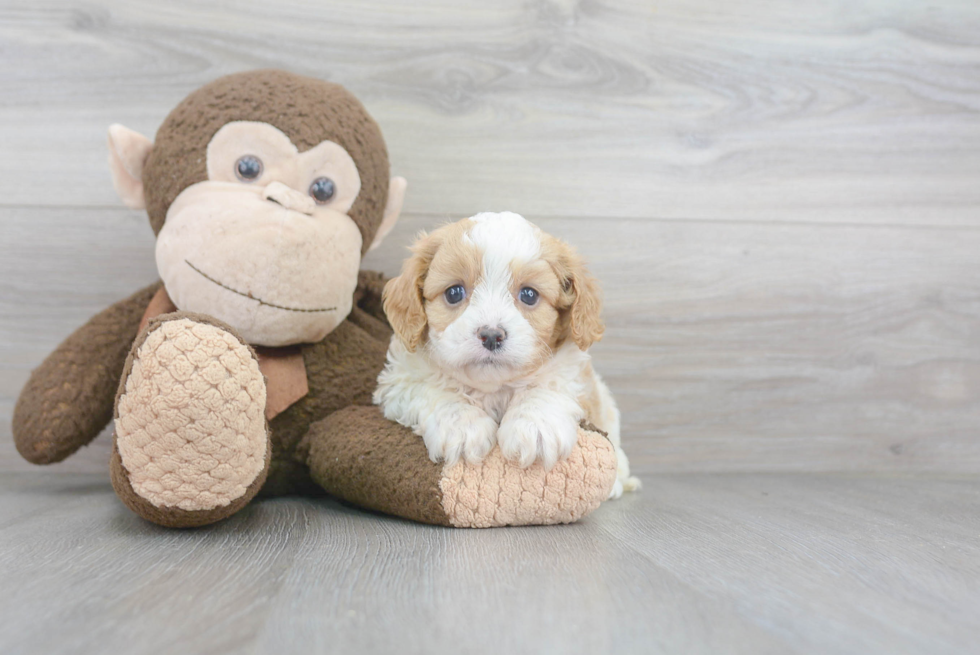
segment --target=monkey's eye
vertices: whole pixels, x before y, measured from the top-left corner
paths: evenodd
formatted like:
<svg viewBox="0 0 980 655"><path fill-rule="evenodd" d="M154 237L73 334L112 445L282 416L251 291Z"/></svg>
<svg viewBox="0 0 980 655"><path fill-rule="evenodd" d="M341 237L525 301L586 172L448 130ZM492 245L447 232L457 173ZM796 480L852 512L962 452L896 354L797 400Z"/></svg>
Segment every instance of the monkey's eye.
<svg viewBox="0 0 980 655"><path fill-rule="evenodd" d="M536 290L530 287L523 287L519 293L519 297L520 301L529 306L533 306L538 302L539 294Z"/></svg>
<svg viewBox="0 0 980 655"><path fill-rule="evenodd" d="M318 204L326 204L335 194L335 184L330 178L324 177L320 177L313 181L309 189L310 194Z"/></svg>
<svg viewBox="0 0 980 655"><path fill-rule="evenodd" d="M444 294L446 301L451 305L456 305L464 299L466 295L465 288L461 285L454 285L447 289Z"/></svg>
<svg viewBox="0 0 980 655"><path fill-rule="evenodd" d="M263 165L260 159L253 155L244 155L237 160L235 166L235 172L237 177L242 180L248 182L255 180L260 176L263 170Z"/></svg>

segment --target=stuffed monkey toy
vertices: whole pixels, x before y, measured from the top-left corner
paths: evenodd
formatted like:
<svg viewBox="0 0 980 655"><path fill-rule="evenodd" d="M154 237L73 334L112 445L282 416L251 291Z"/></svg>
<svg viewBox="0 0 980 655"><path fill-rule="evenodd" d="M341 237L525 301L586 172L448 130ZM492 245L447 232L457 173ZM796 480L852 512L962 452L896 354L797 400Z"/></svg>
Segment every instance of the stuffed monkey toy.
<svg viewBox="0 0 980 655"><path fill-rule="evenodd" d="M130 208L145 208L155 235L159 281L106 309L72 334L33 372L15 407L12 428L19 453L34 464L59 462L96 437L111 420L115 426L110 479L119 498L139 516L166 527L204 526L233 515L258 495L330 493L362 507L428 523L462 527L563 523L579 519L608 497L616 476L616 456L605 436L584 426L572 455L547 473L538 463L524 470L493 451L481 464L459 463L450 467L429 460L421 437L383 417L370 400L392 334L381 309L382 275L359 270L361 257L390 231L399 215L406 186L404 178L389 178L389 162L381 131L358 100L339 85L271 69L225 76L192 93L163 121L154 141L116 124L109 129L110 166L116 191Z"/></svg>

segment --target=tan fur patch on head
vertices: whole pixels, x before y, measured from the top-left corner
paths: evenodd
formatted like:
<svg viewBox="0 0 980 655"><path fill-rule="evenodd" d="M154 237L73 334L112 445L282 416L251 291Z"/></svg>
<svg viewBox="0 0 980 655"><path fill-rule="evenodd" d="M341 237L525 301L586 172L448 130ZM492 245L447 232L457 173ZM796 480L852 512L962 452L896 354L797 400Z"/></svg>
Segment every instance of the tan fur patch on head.
<svg viewBox="0 0 980 655"><path fill-rule="evenodd" d="M463 284L470 292L480 273L480 255L472 244L466 243L463 237L472 225L472 221L464 220L443 226L428 234L422 232L411 248L412 256L403 263L401 274L387 283L383 293L384 310L394 331L409 351L415 351L424 341L427 327L431 322L435 330L445 329L466 306L466 300L453 307L439 298L452 284Z"/></svg>
<svg viewBox="0 0 980 655"><path fill-rule="evenodd" d="M560 285L559 297L555 306L559 313L554 340L556 347L571 338L583 351L602 338L604 326L601 316L601 293L598 283L588 270L581 256L568 244L550 235L542 234L542 257L554 270Z"/></svg>
<svg viewBox="0 0 980 655"><path fill-rule="evenodd" d="M542 343L547 344L549 352L557 346L559 312L557 308L561 297L561 286L554 268L545 260L539 259L531 262L512 262L511 269L513 283L511 291L516 305L529 323ZM519 293L524 286L535 289L539 295L539 300L535 305L529 306L519 300Z"/></svg>
<svg viewBox="0 0 980 655"><path fill-rule="evenodd" d="M438 234L440 241L439 248L431 263L423 284L423 294L425 310L430 329L440 332L446 329L465 309L469 305L470 296L482 273L482 257L475 245L464 237L472 225L471 221L465 220L442 227L433 234ZM446 290L455 285L462 285L467 293L465 299L455 305L450 305L444 295Z"/></svg>

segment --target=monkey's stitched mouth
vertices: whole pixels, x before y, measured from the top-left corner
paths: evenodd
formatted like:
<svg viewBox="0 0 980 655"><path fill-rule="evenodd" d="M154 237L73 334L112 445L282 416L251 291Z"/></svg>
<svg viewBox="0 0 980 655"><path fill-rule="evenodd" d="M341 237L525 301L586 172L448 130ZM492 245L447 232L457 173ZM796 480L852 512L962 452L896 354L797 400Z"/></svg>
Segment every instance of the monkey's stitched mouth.
<svg viewBox="0 0 980 655"><path fill-rule="evenodd" d="M287 311L303 313L318 313L335 311L337 307L323 308L317 308L309 309L288 307L267 302L255 297L249 293L244 293L228 286L209 276L185 259L185 263L192 269L207 280L226 290L254 301L260 305Z"/></svg>

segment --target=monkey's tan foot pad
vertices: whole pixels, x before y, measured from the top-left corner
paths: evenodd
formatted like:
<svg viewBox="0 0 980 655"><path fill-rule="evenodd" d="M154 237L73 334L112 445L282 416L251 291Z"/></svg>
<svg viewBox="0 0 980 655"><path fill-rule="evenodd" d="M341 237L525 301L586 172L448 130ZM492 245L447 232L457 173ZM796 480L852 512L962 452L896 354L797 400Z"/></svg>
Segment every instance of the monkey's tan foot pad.
<svg viewBox="0 0 980 655"><path fill-rule="evenodd" d="M578 442L567 459L558 462L549 472L538 462L525 469L503 457L499 448L494 448L480 465L470 465L462 462L444 469L440 485L443 506L451 524L456 527L487 527L560 524L574 522L596 509L609 496L617 477L617 460L614 448L607 438L597 433L580 429Z"/></svg>
<svg viewBox="0 0 980 655"><path fill-rule="evenodd" d="M430 461L422 439L407 428L384 418L378 407L351 406L313 424L301 447L314 480L328 492L360 506L422 522L457 527L486 527L572 523L594 510L609 496L617 476L617 460L614 448L606 437L594 431L579 429L579 441L568 458L546 472L539 463L525 469L504 459L496 447L480 465L461 462L451 468Z"/></svg>
<svg viewBox="0 0 980 655"><path fill-rule="evenodd" d="M113 480L117 493L129 507L145 518L164 525L180 527L211 523L235 512L256 494L267 474L270 447L264 413L266 398L266 385L253 352L232 330L206 317L176 313L152 321L135 343L116 399Z"/></svg>

